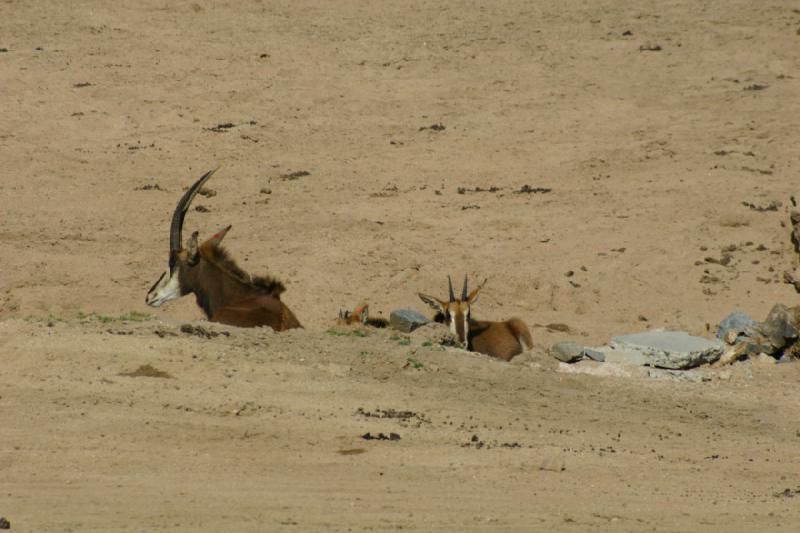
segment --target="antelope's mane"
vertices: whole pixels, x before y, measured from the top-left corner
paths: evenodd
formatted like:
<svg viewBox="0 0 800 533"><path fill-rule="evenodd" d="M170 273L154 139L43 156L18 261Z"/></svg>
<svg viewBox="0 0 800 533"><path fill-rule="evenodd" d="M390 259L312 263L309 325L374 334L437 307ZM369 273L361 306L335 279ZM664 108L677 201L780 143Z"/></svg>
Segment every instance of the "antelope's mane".
<svg viewBox="0 0 800 533"><path fill-rule="evenodd" d="M228 252L223 246L203 246L201 249L205 258L229 275L238 281L272 296L279 299L281 294L287 289L282 282L271 276L266 275L260 276L252 276L237 265Z"/></svg>

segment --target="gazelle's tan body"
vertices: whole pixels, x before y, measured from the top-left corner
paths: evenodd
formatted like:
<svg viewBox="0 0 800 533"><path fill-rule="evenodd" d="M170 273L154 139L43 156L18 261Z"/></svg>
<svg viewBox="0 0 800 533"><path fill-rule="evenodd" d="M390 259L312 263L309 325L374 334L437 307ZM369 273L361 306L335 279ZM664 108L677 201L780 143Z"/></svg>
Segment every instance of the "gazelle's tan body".
<svg viewBox="0 0 800 533"><path fill-rule="evenodd" d="M469 325L468 349L508 361L533 346L532 336L526 324L520 318L512 318L504 322L482 321L471 321Z"/></svg>
<svg viewBox="0 0 800 533"><path fill-rule="evenodd" d="M283 283L269 276L253 277L237 266L220 243L231 227L225 228L201 244L197 242L198 235L195 231L189 240L187 248L182 247L181 239L183 219L191 201L202 185L215 172L211 170L194 183L180 200L173 215L170 237L169 269L156 282L147 294L146 303L154 307L187 294L194 292L198 305L202 308L209 320L233 326L244 327L268 326L277 331L302 327L293 313L279 298L285 290Z"/></svg>
<svg viewBox="0 0 800 533"><path fill-rule="evenodd" d="M445 301L419 293L421 300L437 311L437 316L442 316L442 321L448 325L452 332L467 349L505 360L509 361L515 356L533 347L532 337L526 324L520 318L514 318L501 322L472 320L470 315L471 311L471 305L475 303L483 284L471 292L467 294L467 279L465 278L461 299L456 299L454 295L451 282L448 275L449 291L449 301Z"/></svg>

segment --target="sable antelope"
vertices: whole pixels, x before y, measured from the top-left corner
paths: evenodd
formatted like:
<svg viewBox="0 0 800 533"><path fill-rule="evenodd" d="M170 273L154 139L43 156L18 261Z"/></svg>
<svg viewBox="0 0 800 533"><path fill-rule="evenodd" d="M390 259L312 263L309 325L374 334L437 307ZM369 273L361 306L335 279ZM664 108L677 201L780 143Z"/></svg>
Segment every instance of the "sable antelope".
<svg viewBox="0 0 800 533"><path fill-rule="evenodd" d="M480 292L486 280L469 294L465 276L461 299L455 299L451 280L448 275L449 298L447 302L419 293L420 299L438 312L434 320L447 323L452 333L456 335L459 341L467 346L468 350L482 353L508 361L525 350L533 347L531 334L523 321L517 318L512 318L504 322L482 321L472 320L470 314L471 305L475 303Z"/></svg>
<svg viewBox="0 0 800 533"><path fill-rule="evenodd" d="M210 321L241 327L269 326L276 331L302 327L296 317L279 298L285 290L283 283L271 277L263 276L252 277L235 264L220 243L232 226L226 227L198 246L198 231L192 234L185 250L182 246L182 232L184 217L195 195L216 170L211 170L198 179L185 193L179 201L173 214L170 230L169 268L150 289L146 297L146 304L156 307L190 293L194 293L198 304L203 310Z"/></svg>

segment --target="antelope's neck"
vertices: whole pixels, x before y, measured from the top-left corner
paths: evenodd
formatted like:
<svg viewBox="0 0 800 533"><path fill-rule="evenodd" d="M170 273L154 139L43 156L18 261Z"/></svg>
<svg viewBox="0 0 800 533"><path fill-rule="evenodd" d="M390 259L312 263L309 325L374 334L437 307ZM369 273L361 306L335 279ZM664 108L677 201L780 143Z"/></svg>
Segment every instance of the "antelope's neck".
<svg viewBox="0 0 800 533"><path fill-rule="evenodd" d="M211 318L219 309L240 301L251 295L252 288L223 270L215 264L201 257L200 263L195 267L185 269L182 273L181 280L182 292L187 293L191 292L195 294L197 303L203 310L207 318Z"/></svg>

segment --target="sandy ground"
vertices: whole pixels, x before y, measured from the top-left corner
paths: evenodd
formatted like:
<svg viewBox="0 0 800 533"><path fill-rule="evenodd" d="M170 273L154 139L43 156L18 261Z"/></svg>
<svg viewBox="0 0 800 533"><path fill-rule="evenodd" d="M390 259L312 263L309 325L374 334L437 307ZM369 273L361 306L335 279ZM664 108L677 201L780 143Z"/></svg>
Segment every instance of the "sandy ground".
<svg viewBox="0 0 800 533"><path fill-rule="evenodd" d="M794 305L799 297L781 274L799 264L786 228L798 164L800 10L786 1L475 2L27 2L4 0L0 4L0 137L2 218L0 272L0 511L18 531L132 531L212 529L233 531L437 529L711 531L796 530L800 492L798 366L742 363L698 383L560 374L544 350L558 339L600 344L617 334L664 326L708 337L727 312L739 308L760 320L776 302ZM205 236L233 223L226 245L247 271L277 275L289 286L284 298L307 329L283 334L208 325L191 297L156 310L144 306L144 293L166 267L169 217L184 187L215 166L212 197L199 197L185 224ZM510 364L384 332L334 334L328 331L340 308L368 300L374 315L402 306L427 311L415 293L445 294L447 275L490 279L473 314L482 319L523 318L532 326L536 348ZM218 335L200 336L180 330L187 322ZM399 440L363 440L366 433L400 436ZM570 332L547 331L547 323L566 323Z"/></svg>

